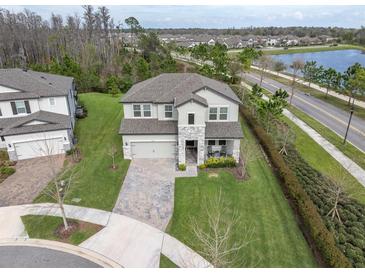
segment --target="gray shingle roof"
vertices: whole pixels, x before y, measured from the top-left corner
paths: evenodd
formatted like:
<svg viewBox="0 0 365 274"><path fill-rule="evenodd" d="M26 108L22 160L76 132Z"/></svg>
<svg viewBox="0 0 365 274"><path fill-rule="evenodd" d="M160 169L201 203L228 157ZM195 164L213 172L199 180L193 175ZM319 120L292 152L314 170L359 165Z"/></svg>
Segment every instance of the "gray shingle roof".
<svg viewBox="0 0 365 274"><path fill-rule="evenodd" d="M3 136L23 134L39 132L53 131L54 130L68 129L71 127L70 122L70 118L66 115L43 111L39 111L26 116L11 118L4 118L0 119L0 135ZM46 124L24 125L32 121L41 121Z"/></svg>
<svg viewBox="0 0 365 274"><path fill-rule="evenodd" d="M239 122L206 122L206 127L205 132L206 138L210 139L219 138L228 138L239 139L243 138L243 134L241 126Z"/></svg>
<svg viewBox="0 0 365 274"><path fill-rule="evenodd" d="M0 101L8 100L21 99L27 99L43 97L56 96L63 96L67 95L71 87L73 82L73 78L69 77L34 71L29 70L25 71L21 69L0 69L0 86L3 86L19 90L22 92L10 92L0 93Z"/></svg>
<svg viewBox="0 0 365 274"><path fill-rule="evenodd" d="M171 103L175 100L181 104L191 99L192 96L195 95L194 99L198 100L196 97L201 97L193 93L205 88L210 89L238 103L241 103L239 99L228 85L222 82L194 73L165 73L133 85L131 89L123 96L121 102L126 103L141 102L164 103ZM204 102L205 98L201 98L201 101Z"/></svg>
<svg viewBox="0 0 365 274"><path fill-rule="evenodd" d="M177 121L161 121L157 119L123 119L120 127L119 134L128 135L136 135L157 134L178 134Z"/></svg>

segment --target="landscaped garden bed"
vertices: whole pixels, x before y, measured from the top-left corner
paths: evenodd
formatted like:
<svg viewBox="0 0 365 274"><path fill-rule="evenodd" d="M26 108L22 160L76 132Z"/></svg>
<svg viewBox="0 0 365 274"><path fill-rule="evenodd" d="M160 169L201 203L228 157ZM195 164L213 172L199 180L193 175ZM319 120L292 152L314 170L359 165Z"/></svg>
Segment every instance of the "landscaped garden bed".
<svg viewBox="0 0 365 274"><path fill-rule="evenodd" d="M12 161L9 160L8 154L6 150L0 150L0 184L8 177L16 172L15 166L16 162Z"/></svg>
<svg viewBox="0 0 365 274"><path fill-rule="evenodd" d="M42 239L59 241L71 244L78 245L99 231L103 228L103 226L77 220L68 219L69 228L66 232L64 229L63 221L61 217L50 216L26 215L21 217L26 230L30 238Z"/></svg>

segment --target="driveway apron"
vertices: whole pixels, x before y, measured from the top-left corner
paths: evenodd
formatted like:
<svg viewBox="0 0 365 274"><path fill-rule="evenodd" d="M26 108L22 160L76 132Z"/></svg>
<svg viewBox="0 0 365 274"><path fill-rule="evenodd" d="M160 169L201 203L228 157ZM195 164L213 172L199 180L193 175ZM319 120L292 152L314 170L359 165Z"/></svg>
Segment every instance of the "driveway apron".
<svg viewBox="0 0 365 274"><path fill-rule="evenodd" d="M152 226L164 231L173 213L174 197L175 163L175 159L133 159L130 165L124 181L123 185L113 212L131 217L146 223Z"/></svg>

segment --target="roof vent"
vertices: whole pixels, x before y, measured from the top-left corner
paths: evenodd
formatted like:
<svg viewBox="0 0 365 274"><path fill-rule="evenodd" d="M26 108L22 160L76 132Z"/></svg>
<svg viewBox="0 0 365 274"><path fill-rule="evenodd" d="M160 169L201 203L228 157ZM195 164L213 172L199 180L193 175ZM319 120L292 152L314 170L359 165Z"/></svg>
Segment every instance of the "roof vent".
<svg viewBox="0 0 365 274"><path fill-rule="evenodd" d="M52 85L51 81L49 84L50 85Z"/></svg>
<svg viewBox="0 0 365 274"><path fill-rule="evenodd" d="M44 76L39 76L43 79L46 80L46 77Z"/></svg>
<svg viewBox="0 0 365 274"><path fill-rule="evenodd" d="M29 71L26 69L28 68L26 68L21 69L25 72Z"/></svg>

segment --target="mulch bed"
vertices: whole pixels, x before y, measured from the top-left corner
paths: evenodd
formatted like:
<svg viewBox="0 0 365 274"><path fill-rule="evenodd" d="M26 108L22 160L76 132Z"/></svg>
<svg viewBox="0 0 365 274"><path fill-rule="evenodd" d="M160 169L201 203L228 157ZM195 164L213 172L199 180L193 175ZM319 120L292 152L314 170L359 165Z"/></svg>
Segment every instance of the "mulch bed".
<svg viewBox="0 0 365 274"><path fill-rule="evenodd" d="M71 220L68 219L68 223L69 227L66 231L63 224L59 225L55 231L54 234L61 242L70 243L70 238L74 233L79 231L81 232L89 230L93 230L96 233L100 231L100 230L104 228L104 226L96 224L81 221Z"/></svg>

